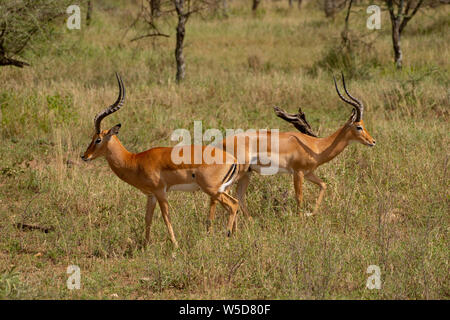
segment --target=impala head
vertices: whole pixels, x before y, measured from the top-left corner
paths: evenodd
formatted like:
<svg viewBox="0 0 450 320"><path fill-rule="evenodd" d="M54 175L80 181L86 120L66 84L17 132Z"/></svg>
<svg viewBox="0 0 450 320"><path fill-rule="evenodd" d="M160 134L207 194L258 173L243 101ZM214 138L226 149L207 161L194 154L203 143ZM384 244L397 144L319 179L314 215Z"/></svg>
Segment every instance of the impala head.
<svg viewBox="0 0 450 320"><path fill-rule="evenodd" d="M366 129L363 122L362 118L364 109L362 102L353 97L347 90L345 83L344 75L342 73L342 79L343 85L345 92L351 100L349 100L342 96L338 88L335 77L333 77L335 85L336 90L340 98L345 102L353 106L353 111L351 116L347 123L351 136L350 140L356 141L368 146L373 147L376 143L369 133Z"/></svg>
<svg viewBox="0 0 450 320"><path fill-rule="evenodd" d="M90 144L84 153L81 157L84 161L89 161L94 159L105 154L109 142L114 135L117 135L121 126L119 123L110 129L101 131L100 126L102 120L107 116L119 110L122 106L124 102L125 96L125 89L122 80L116 72L116 77L118 82L119 88L119 94L116 102L96 115L94 120L95 132L93 136L92 140Z"/></svg>

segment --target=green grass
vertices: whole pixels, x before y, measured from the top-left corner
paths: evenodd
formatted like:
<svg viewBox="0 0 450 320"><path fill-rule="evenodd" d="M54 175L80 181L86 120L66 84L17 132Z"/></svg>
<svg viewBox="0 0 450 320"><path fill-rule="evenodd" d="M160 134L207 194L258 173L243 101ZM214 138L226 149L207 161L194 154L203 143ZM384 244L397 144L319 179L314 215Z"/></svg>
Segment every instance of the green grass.
<svg viewBox="0 0 450 320"><path fill-rule="evenodd" d="M187 79L180 85L175 84L173 25L166 27L173 37L129 42L135 30L122 39L139 6L117 1L96 6L91 27L75 32L56 27L52 44L38 44L24 56L33 66L25 69L0 68L0 123L0 298L101 299L123 298L172 299L256 299L449 299L449 292L449 133L449 35L445 24L448 8L418 14L408 25L402 42L405 68L401 71L394 70L387 13L383 12L382 27L370 53L359 47L350 60L340 59L335 51L345 13L338 14L334 22L325 20L323 13L310 4L301 11L283 9L288 3L264 3L261 12L253 18L248 7L233 6L229 18L192 16L187 25L186 45ZM374 149L352 143L338 158L316 170L328 187L319 215L309 219L297 217L291 176L253 177L246 200L254 221L249 223L239 214L239 232L229 240L225 236L226 213L219 209L213 234L206 234L208 199L204 194L171 193L169 199L172 221L180 247L175 256L158 208L148 248L143 249L145 196L115 177L103 159L86 164L78 158L90 142L95 113L113 102L117 93L114 71L120 72L127 89L126 107L104 121L104 128L122 122L120 139L129 150L136 152L155 146L171 146L170 135L177 128L193 129L193 120L203 120L203 128L275 128L293 130L273 114L273 104L294 112L300 105L319 136L329 135L348 119L351 109L339 101L333 88L330 67L337 75L341 68L352 75L347 87L365 102L365 126L378 143ZM382 290L366 290L367 266L376 264L381 268ZM81 267L81 290L68 291L66 268L73 263ZM315 186L306 182L304 210L310 210L319 192ZM14 226L20 222L55 228L53 232L21 231ZM352 27L364 33L365 9L352 16Z"/></svg>

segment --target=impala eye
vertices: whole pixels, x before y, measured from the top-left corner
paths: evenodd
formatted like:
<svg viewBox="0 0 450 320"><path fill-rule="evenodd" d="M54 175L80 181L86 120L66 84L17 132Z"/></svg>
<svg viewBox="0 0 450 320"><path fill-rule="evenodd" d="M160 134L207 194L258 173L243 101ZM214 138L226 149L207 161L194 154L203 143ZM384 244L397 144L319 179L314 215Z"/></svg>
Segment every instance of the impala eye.
<svg viewBox="0 0 450 320"><path fill-rule="evenodd" d="M101 142L101 139L99 138L95 140L95 143L98 144Z"/></svg>
<svg viewBox="0 0 450 320"><path fill-rule="evenodd" d="M364 129L360 126L358 126L355 128L359 131L363 130Z"/></svg>

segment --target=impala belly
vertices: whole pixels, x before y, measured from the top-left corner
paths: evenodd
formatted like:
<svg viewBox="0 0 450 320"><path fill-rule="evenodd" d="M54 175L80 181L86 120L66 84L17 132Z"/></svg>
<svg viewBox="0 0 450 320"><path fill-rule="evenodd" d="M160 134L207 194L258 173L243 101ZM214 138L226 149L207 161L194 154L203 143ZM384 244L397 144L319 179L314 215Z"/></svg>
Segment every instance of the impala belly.
<svg viewBox="0 0 450 320"><path fill-rule="evenodd" d="M168 188L168 191L179 191L192 192L200 190L200 188L198 184L194 183L189 183L191 184L181 184L173 185Z"/></svg>
<svg viewBox="0 0 450 320"><path fill-rule="evenodd" d="M278 168L278 173L285 174L291 174L294 172L290 169L284 168L279 167L281 168Z"/></svg>
<svg viewBox="0 0 450 320"><path fill-rule="evenodd" d="M259 174L264 175L283 174L291 174L293 173L292 170L286 168L273 166L274 168L274 169L273 173L265 173L261 171L263 168L267 168L270 166L264 166L258 165L254 164L256 165L250 165L250 169L253 171L257 172Z"/></svg>

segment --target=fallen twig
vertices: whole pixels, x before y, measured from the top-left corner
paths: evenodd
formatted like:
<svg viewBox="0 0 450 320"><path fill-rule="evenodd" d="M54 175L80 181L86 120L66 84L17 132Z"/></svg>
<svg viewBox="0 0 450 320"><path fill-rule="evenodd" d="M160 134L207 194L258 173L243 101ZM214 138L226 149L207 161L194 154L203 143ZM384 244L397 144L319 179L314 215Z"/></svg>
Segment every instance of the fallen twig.
<svg viewBox="0 0 450 320"><path fill-rule="evenodd" d="M33 225L21 223L17 223L16 222L15 227L23 231L28 231L37 230L41 231L45 233L50 233L48 232L54 231L54 227L44 227L36 225Z"/></svg>

